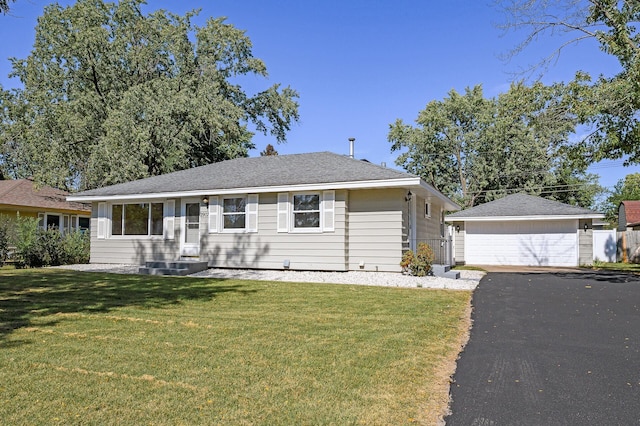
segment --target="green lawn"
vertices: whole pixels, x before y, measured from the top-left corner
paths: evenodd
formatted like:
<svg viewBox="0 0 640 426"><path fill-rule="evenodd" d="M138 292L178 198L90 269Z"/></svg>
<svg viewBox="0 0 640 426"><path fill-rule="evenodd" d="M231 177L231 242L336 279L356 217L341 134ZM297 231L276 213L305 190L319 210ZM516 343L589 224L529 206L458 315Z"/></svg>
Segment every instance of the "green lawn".
<svg viewBox="0 0 640 426"><path fill-rule="evenodd" d="M277 425L310 424L434 424L448 403L448 378L468 329L470 292L319 284L309 284L85 273L48 269L30 270L1 269L0 278L0 424L148 424L260 424Z"/></svg>
<svg viewBox="0 0 640 426"><path fill-rule="evenodd" d="M591 269L602 270L615 271L636 273L636 274L640 273L640 264L627 263L617 262L619 263L599 262L595 262Z"/></svg>

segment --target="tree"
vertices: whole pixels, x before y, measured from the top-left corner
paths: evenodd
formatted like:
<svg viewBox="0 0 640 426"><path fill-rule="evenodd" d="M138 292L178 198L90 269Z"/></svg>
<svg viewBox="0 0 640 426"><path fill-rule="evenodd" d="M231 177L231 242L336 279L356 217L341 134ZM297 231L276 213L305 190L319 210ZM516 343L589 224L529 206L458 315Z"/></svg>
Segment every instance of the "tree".
<svg viewBox="0 0 640 426"><path fill-rule="evenodd" d="M606 220L610 222L615 227L617 226L618 214L618 207L622 201L633 200L640 200L640 173L633 173L625 176L625 178L618 181L604 203L601 207L606 216Z"/></svg>
<svg viewBox="0 0 640 426"><path fill-rule="evenodd" d="M590 206L598 189L595 183L596 176L586 174L584 165L562 158L559 152L561 144L575 128L575 117L565 113L561 85L548 87L538 83L530 87L517 82L507 92L494 99L484 99L481 86L466 89L462 96L453 89L443 101L432 101L419 114L416 127L409 126L398 120L391 126L388 138L392 145L392 151L403 151L395 162L410 172L420 176L427 182L465 207L473 206L502 197L510 193L523 191L574 204Z"/></svg>
<svg viewBox="0 0 640 426"><path fill-rule="evenodd" d="M1 13L6 14L9 10L9 2L15 2L15 0L0 0L0 12L3 12Z"/></svg>
<svg viewBox="0 0 640 426"><path fill-rule="evenodd" d="M292 124L298 120L297 94L293 89L276 84L254 95L247 94L239 83L245 75L268 76L264 63L253 56L251 42L245 33L219 19L209 19L203 27L192 25L191 19L197 12L179 16L160 10L144 16L141 10L142 0L128 0L110 4L99 0L81 0L66 9L56 4L47 6L38 22L33 49L27 59L12 59L12 76L20 79L23 89L2 92L0 99L0 160L4 169L14 177L32 176L39 182L66 189L87 189L145 177L246 155L254 146L249 125L261 133L273 135L278 142L284 142Z"/></svg>
<svg viewBox="0 0 640 426"><path fill-rule="evenodd" d="M264 150L259 154L262 156L276 156L279 154L278 153L273 146L274 145L268 144L267 145Z"/></svg>
<svg viewBox="0 0 640 426"><path fill-rule="evenodd" d="M587 136L573 145L569 151L573 158L593 162L606 158L615 159L628 156L627 163L640 163L640 126L637 118L640 111L640 33L636 30L640 19L640 2L632 0L554 0L512 1L500 1L507 18L501 28L508 30L528 30L526 37L512 50L511 55L517 54L545 35L560 36L560 46L532 67L547 66L557 58L564 49L587 38L594 38L599 42L601 50L616 57L623 69L615 76L600 76L593 80L586 73L578 72L574 81L569 84L572 88L572 108L580 123L588 125L591 131Z"/></svg>

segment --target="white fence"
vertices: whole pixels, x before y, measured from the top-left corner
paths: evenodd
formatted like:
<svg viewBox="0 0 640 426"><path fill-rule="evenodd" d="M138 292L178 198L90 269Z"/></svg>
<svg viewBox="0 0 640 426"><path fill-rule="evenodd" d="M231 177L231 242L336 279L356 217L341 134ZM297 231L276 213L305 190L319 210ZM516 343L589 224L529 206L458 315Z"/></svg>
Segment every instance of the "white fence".
<svg viewBox="0 0 640 426"><path fill-rule="evenodd" d="M615 230L593 230L593 260L597 260L605 262L616 262L617 256L617 236Z"/></svg>

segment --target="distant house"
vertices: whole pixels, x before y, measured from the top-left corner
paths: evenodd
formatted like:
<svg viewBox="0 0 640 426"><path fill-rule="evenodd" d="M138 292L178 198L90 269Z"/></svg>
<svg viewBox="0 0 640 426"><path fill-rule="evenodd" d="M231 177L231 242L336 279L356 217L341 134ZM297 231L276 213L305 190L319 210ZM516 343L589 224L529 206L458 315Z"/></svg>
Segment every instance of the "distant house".
<svg viewBox="0 0 640 426"><path fill-rule="evenodd" d="M618 231L635 230L640 230L640 201L622 201L619 206L618 211Z"/></svg>
<svg viewBox="0 0 640 426"><path fill-rule="evenodd" d="M91 238L91 263L142 263L152 260L175 260L187 257L205 261L212 267L348 271L355 270L399 272L403 251L417 246L418 241L434 241L438 244L445 231L443 212L460 209L456 204L416 176L333 153L322 152L306 154L269 156L236 159L74 194L67 200L92 203Z"/></svg>
<svg viewBox="0 0 640 426"><path fill-rule="evenodd" d="M445 219L453 225L455 246L455 262L463 264L488 265L572 266L591 264L593 260L593 221L601 221L604 215L591 210L521 193L507 196L503 198L448 215Z"/></svg>
<svg viewBox="0 0 640 426"><path fill-rule="evenodd" d="M23 217L37 217L41 227L54 227L63 232L74 230L88 230L90 225L91 205L78 202L70 202L65 199L70 193L47 186L37 189L31 179L18 179L16 180L0 180L0 214L16 217L18 214Z"/></svg>

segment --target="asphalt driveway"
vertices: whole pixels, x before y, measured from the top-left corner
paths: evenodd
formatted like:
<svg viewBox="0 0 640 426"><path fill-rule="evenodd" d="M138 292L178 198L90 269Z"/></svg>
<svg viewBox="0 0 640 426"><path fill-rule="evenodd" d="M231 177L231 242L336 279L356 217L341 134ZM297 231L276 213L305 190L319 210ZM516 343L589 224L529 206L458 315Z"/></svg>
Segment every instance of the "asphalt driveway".
<svg viewBox="0 0 640 426"><path fill-rule="evenodd" d="M640 425L640 277L626 274L591 272L568 272L564 273L489 273L482 279L473 296L473 324L469 342L460 358L452 385L452 413L446 420L446 425Z"/></svg>

